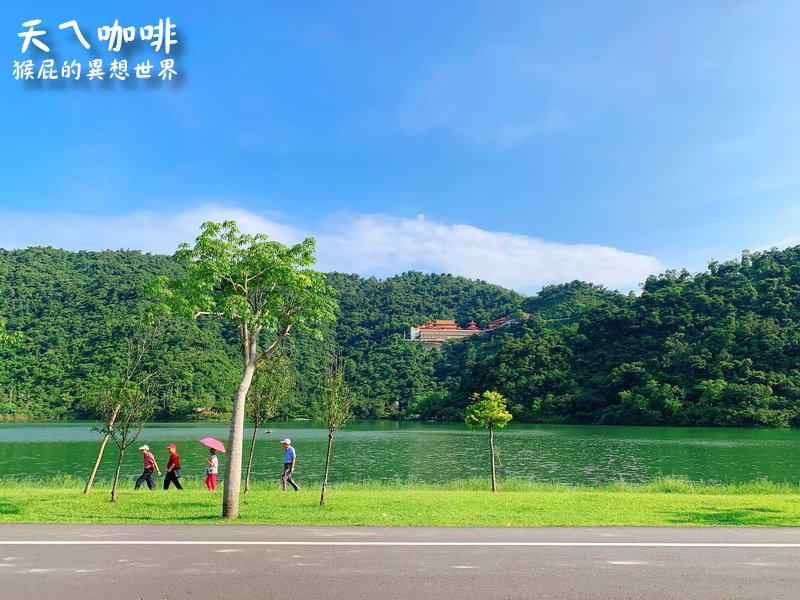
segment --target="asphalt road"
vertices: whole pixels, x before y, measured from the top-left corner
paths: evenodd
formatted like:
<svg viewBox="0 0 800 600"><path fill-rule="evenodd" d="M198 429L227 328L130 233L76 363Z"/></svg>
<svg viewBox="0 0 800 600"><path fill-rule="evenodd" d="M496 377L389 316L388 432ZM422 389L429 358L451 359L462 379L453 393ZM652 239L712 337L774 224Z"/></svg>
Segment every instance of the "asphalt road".
<svg viewBox="0 0 800 600"><path fill-rule="evenodd" d="M100 600L157 599L365 599L402 598L445 600L450 598L623 599L688 599L800 598L800 528L329 528L221 525L211 526L78 525L0 525L0 597L9 600L70 599Z"/></svg>

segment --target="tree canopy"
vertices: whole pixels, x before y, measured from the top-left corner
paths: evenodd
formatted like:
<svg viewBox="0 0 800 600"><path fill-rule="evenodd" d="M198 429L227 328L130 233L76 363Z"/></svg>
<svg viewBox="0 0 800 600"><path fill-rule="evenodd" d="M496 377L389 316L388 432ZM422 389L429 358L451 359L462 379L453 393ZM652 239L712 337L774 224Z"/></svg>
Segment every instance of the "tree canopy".
<svg viewBox="0 0 800 600"><path fill-rule="evenodd" d="M181 244L175 255L177 261L185 264L185 272L174 278L161 277L159 291L163 299L156 310L192 318L207 316L233 320L237 328L241 363L241 376L232 405L223 496L223 517L234 519L238 516L241 477L246 399L257 368L273 355L292 329L318 334L317 325L334 319L337 306L332 289L325 281L323 274L307 268L314 263L315 242L311 237L294 246L286 246L261 234L252 235L241 233L233 220L220 223L204 222L194 245Z"/></svg>
<svg viewBox="0 0 800 600"><path fill-rule="evenodd" d="M472 403L467 407L465 419L465 423L470 430L502 428L512 419L512 415L506 409L506 402L502 395L496 392L490 391L486 391L481 394L476 393L471 397Z"/></svg>

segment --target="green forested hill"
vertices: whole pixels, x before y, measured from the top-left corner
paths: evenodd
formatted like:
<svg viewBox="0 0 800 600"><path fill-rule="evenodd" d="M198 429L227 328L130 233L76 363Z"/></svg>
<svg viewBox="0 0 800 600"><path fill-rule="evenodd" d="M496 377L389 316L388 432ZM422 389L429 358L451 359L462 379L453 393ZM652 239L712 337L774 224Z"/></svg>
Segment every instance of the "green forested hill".
<svg viewBox="0 0 800 600"><path fill-rule="evenodd" d="M47 418L91 416L84 401L100 387L103 378L124 364L127 354L126 338L148 310L147 289L155 275L174 272L180 267L167 257L131 251L71 252L50 248L31 248L20 251L0 251L0 316L7 318L7 330L22 332L22 342L0 351L0 414ZM518 308L523 296L501 287L457 277L410 272L383 281L336 273L329 274L329 282L339 291L340 319L325 330L327 341L320 342L303 335L291 336L287 345L295 366L297 384L284 411L288 415L308 415L318 371L323 361L325 344L335 343L349 368L356 393L355 405L358 416L404 416L417 399L440 386L433 378L436 355L402 339L409 327L437 318L453 318L465 323L473 319L487 322ZM166 335L159 339L147 360L146 368L156 374L160 399L159 418L193 418L226 412L238 382L239 368L236 334L228 324L211 319L193 323L174 321Z"/></svg>
<svg viewBox="0 0 800 600"><path fill-rule="evenodd" d="M623 296L618 292L609 290L599 285L578 281L573 281L565 284L545 286L536 296L524 300L521 307L524 312L535 314L549 320L567 320L576 319L597 306L606 303L613 303L622 302Z"/></svg>
<svg viewBox="0 0 800 600"><path fill-rule="evenodd" d="M359 414L372 417L415 414L415 405L430 394L441 390L443 383L436 378L434 367L440 353L423 349L421 345L403 340L410 327L421 325L431 319L453 319L463 326L474 320L484 326L490 321L518 310L523 297L515 292L487 283L454 276L410 272L381 281L374 278L364 279L357 276L332 273L328 281L339 291L340 313L335 329L335 337L341 353L347 362L357 391L356 400Z"/></svg>
<svg viewBox="0 0 800 600"><path fill-rule="evenodd" d="M745 426L800 426L800 247L743 255L741 260L712 264L700 275L671 271L648 278L640 296L625 296L582 281L547 287L530 299L498 286L459 277L411 272L382 280L338 273L327 275L340 300L339 320L326 328L323 342L301 335L291 336L287 344L298 381L284 410L284 416L307 416L327 345L336 344L346 364L355 393L357 417L460 418L471 393L491 389L506 395L516 420L543 422L666 424ZM126 337L148 309L147 287L154 276L180 269L170 258L131 251L70 252L48 248L0 252L0 317L6 317L8 331L22 333L22 341L0 350L0 414L43 418L92 416L84 400L95 394L103 378L125 362ZM158 374L159 418L201 418L227 412L240 372L234 331L224 322L209 320L196 323L174 322L148 358L147 369ZM434 319L454 319L464 326L473 319L483 326L491 320L523 311L531 318L430 351L403 339L409 327Z"/></svg>
<svg viewBox="0 0 800 600"><path fill-rule="evenodd" d="M18 413L34 417L82 416L82 400L96 392L102 378L114 373L127 359L127 337L142 320L146 310L146 289L154 276L178 268L167 257L142 254L134 251L72 252L50 248L31 248L18 251L0 251L0 315L6 316L8 330L23 333L20 342L0 352L0 413ZM147 368L157 371L162 397L161 417L182 416L199 408L218 409L222 407L236 373L234 355L217 330L220 324L211 322L198 329L187 323L178 323L159 341L148 359Z"/></svg>
<svg viewBox="0 0 800 600"><path fill-rule="evenodd" d="M641 296L599 305L584 314L579 322L556 329L546 327L544 321L534 318L481 340L472 339L446 358L439 370L459 374L445 403L455 407L469 392L493 388L508 396L517 415L528 420L551 422L749 426L800 426L800 246L785 250L743 254L742 260L711 264L708 271L694 276L688 273L671 271L647 279Z"/></svg>

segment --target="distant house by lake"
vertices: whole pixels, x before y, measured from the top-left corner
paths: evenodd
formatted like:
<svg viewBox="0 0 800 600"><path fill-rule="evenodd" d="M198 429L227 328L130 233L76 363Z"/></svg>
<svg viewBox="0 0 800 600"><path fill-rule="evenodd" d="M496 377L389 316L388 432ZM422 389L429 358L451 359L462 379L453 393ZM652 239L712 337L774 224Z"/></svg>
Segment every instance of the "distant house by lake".
<svg viewBox="0 0 800 600"><path fill-rule="evenodd" d="M492 330L519 320L510 316L506 316L489 323L485 329L480 329L473 320L466 328L462 328L453 320L430 320L426 324L410 328L408 340L422 343L426 349L438 348L447 342L464 338L476 334ZM523 318L530 316L527 312Z"/></svg>

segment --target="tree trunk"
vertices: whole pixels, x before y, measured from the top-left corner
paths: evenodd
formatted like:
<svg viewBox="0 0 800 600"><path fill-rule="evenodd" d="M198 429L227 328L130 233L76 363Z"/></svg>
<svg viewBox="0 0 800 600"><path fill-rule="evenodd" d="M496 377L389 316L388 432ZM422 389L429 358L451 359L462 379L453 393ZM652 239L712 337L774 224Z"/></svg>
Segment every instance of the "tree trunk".
<svg viewBox="0 0 800 600"><path fill-rule="evenodd" d="M495 457L493 439L493 429L489 426L489 440L491 460L491 475L492 491L495 492L496 490L496 478Z"/></svg>
<svg viewBox="0 0 800 600"><path fill-rule="evenodd" d="M88 494L90 491L100 463L104 453L104 449L109 439L109 434L106 433L101 444L96 461L93 468L84 490L84 494ZM108 424L109 431L113 426L121 408L121 404L118 404L115 409Z"/></svg>
<svg viewBox="0 0 800 600"><path fill-rule="evenodd" d="M119 477L121 469L122 459L123 461L124 450L120 450L115 474L112 486L111 495L111 502L116 502L117 498L116 494Z"/></svg>
<svg viewBox="0 0 800 600"><path fill-rule="evenodd" d="M234 519L238 517L242 464L243 437L245 410L245 402L255 369L255 360L245 360L243 376L239 386L233 408L228 446L228 455L224 479L223 506L222 517L229 519Z"/></svg>
<svg viewBox="0 0 800 600"><path fill-rule="evenodd" d="M320 506L325 506L325 501L326 491L328 484L328 477L330 460L333 437L334 435L332 431L329 431L327 450L326 458L325 463L320 502Z"/></svg>
<svg viewBox="0 0 800 600"><path fill-rule="evenodd" d="M257 432L259 426L258 422L256 422L253 429L253 435L249 455L246 473L245 483L245 487L244 492L247 493L250 491L250 487L251 469Z"/></svg>
<svg viewBox="0 0 800 600"><path fill-rule="evenodd" d="M90 491L100 463L104 452L104 449L107 443L109 438L109 434L105 434L99 450L98 455L84 490L84 494L88 494Z"/></svg>

